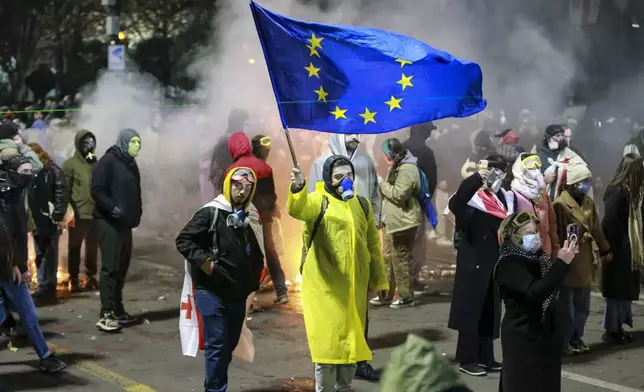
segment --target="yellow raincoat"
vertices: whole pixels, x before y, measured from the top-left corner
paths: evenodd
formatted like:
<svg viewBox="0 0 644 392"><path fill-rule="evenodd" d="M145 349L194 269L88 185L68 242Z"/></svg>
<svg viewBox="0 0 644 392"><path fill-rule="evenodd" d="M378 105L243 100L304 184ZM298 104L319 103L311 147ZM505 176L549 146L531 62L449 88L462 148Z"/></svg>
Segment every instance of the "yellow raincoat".
<svg viewBox="0 0 644 392"><path fill-rule="evenodd" d="M305 244L321 209L324 194L328 199L328 207L307 255L302 274L303 311L308 342L313 362L324 364L350 364L373 359L364 336L367 305L367 292L388 289L379 235L370 202L367 218L364 213L357 196L344 203L325 191L324 182L319 182L314 192L307 194L306 188L295 194L289 191L287 210L290 216L305 223L304 228Z"/></svg>

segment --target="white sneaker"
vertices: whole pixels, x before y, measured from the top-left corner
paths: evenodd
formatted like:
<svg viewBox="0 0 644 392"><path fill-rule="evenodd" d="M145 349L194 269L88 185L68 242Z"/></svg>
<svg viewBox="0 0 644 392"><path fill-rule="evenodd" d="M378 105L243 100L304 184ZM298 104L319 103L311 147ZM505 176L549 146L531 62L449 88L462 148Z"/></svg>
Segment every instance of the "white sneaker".
<svg viewBox="0 0 644 392"><path fill-rule="evenodd" d="M381 299L380 296L377 296L369 301L370 303L371 304L375 306L383 306L391 304L392 302L391 300Z"/></svg>
<svg viewBox="0 0 644 392"><path fill-rule="evenodd" d="M390 308L397 309L409 307L415 306L415 302L412 300L402 300L398 299L390 304Z"/></svg>

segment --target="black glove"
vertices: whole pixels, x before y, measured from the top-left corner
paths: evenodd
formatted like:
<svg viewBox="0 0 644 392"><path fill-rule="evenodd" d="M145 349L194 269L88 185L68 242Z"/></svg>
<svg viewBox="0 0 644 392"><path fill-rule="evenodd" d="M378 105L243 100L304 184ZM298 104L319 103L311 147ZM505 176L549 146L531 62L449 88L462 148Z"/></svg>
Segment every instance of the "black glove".
<svg viewBox="0 0 644 392"><path fill-rule="evenodd" d="M111 216L116 219L119 219L121 216L121 211L119 207L117 206L116 206L112 209L111 214Z"/></svg>

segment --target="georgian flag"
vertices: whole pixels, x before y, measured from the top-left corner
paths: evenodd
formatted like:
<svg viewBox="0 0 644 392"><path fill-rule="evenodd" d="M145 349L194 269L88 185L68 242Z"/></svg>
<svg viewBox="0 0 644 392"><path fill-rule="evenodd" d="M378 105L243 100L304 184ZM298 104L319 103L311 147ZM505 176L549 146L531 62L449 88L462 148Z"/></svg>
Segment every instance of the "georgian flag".
<svg viewBox="0 0 644 392"><path fill-rule="evenodd" d="M507 205L507 208L494 193L488 190L478 190L468 203L469 206L501 219L505 219L514 212L514 195L512 192L501 189Z"/></svg>
<svg viewBox="0 0 644 392"><path fill-rule="evenodd" d="M185 271L184 282L181 295L180 308L180 320L179 324L181 344L183 355L187 356L196 357L198 350L205 350L203 331L203 324L201 316L194 300L194 294L195 290L190 273L189 263L185 260ZM247 326L245 320L239 342L232 355L248 362L254 361L255 348L253 342L253 335ZM249 208L250 227L252 228L262 251L265 255L264 249L263 234L258 212L252 204ZM201 208L213 207L228 211L233 211L230 205L221 194L213 201ZM252 303L255 293L251 293L246 300L246 305L247 313ZM266 268L265 266L262 276L263 281Z"/></svg>

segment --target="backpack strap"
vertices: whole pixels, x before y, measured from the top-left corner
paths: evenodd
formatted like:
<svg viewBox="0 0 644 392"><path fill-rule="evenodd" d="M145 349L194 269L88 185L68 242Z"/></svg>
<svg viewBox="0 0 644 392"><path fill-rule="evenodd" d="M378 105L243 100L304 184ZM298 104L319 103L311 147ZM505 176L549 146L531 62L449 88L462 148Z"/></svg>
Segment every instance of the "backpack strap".
<svg viewBox="0 0 644 392"><path fill-rule="evenodd" d="M365 217L367 221L369 220L368 215L369 217L369 208L367 200L363 197L361 196L357 196L359 202L363 211Z"/></svg>
<svg viewBox="0 0 644 392"><path fill-rule="evenodd" d="M328 198L323 195L322 198L321 210L315 222L310 235L307 243L303 248L302 253L302 257L300 267L300 274L302 274L304 264L306 260L307 254L309 250L312 245L316 234L322 221L328 207Z"/></svg>
<svg viewBox="0 0 644 392"><path fill-rule="evenodd" d="M213 253L215 257L217 256L219 249L219 244L217 232L216 227L217 222L219 213L219 208L215 207L214 206L214 210L212 222L208 232L212 234L213 242Z"/></svg>

